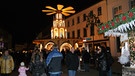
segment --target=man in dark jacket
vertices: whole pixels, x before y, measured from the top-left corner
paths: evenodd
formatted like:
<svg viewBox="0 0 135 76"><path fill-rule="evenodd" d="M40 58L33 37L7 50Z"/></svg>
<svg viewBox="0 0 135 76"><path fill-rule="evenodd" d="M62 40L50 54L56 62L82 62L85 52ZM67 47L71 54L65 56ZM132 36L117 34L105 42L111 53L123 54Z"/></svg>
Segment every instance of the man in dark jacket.
<svg viewBox="0 0 135 76"><path fill-rule="evenodd" d="M49 53L47 57L46 62L48 69L48 73L49 71L50 76L61 76L62 70L62 62L63 56L61 52L59 52L58 47L56 44L53 46L53 50Z"/></svg>
<svg viewBox="0 0 135 76"><path fill-rule="evenodd" d="M66 54L66 63L68 70L68 72L69 76L75 76L76 74L76 72L78 68L79 64L79 59L77 55L77 54L74 53L74 51L75 51L73 47L72 47L70 51Z"/></svg>

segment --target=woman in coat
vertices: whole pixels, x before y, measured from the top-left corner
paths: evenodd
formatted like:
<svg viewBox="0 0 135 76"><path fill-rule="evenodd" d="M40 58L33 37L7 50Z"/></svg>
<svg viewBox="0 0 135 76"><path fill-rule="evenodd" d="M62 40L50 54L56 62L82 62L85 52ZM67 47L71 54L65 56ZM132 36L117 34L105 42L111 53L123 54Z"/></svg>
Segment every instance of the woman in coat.
<svg viewBox="0 0 135 76"><path fill-rule="evenodd" d="M45 70L46 68L46 64L44 59L43 58L43 54L41 52L40 53L38 49L37 49L33 52L30 64L29 69L32 74L32 76L46 76Z"/></svg>
<svg viewBox="0 0 135 76"><path fill-rule="evenodd" d="M97 57L98 64L99 76L107 76L107 71L109 70L107 62L107 58L106 55L107 57L106 53L106 49L104 47L100 46L98 46L97 56L98 58Z"/></svg>

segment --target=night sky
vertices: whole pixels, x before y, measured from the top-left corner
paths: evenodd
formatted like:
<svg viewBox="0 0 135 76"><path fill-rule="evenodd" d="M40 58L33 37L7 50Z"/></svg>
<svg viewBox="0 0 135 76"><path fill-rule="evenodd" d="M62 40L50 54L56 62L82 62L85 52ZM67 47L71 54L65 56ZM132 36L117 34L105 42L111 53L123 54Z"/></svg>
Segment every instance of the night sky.
<svg viewBox="0 0 135 76"><path fill-rule="evenodd" d="M1 0L0 3L0 28L7 30L9 33L13 35L13 43L23 43L27 42L29 43L33 40L34 40L36 36L37 36L40 31L44 30L46 35L50 34L50 30L48 30L52 25L52 16L47 16L46 13L43 13L42 10L47 8L44 7L48 5L53 7L56 8L57 4L61 4L64 5L64 8L70 6L74 7L74 8L76 11L76 13L80 11L101 0Z"/></svg>

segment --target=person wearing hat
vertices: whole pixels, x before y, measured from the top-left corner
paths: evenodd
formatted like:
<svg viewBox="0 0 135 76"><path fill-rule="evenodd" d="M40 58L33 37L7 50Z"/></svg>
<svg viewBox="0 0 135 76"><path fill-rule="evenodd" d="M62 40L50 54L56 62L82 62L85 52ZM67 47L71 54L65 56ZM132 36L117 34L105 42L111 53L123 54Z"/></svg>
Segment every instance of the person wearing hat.
<svg viewBox="0 0 135 76"><path fill-rule="evenodd" d="M22 62L21 61L20 66L18 70L19 74L18 76L27 76L26 71L30 69L26 67L24 62Z"/></svg>
<svg viewBox="0 0 135 76"><path fill-rule="evenodd" d="M0 58L0 64L1 76L9 76L12 72L14 69L14 61L12 56L10 55L9 54L9 50L7 49L5 49L1 57Z"/></svg>

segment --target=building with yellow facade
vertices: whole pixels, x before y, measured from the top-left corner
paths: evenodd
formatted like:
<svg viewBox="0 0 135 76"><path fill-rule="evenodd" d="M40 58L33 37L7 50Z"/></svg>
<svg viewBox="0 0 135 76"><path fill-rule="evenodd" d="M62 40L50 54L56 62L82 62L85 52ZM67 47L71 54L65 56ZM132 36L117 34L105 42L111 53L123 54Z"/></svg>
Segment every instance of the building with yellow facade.
<svg viewBox="0 0 135 76"><path fill-rule="evenodd" d="M83 10L78 13L74 14L74 15L67 18L65 22L66 22L67 30L67 34L68 38L82 38L84 41L85 47L89 50L87 51L91 51L96 48L96 46L102 43L104 43L108 46L110 47L112 55L116 57L118 57L120 53L120 41L119 37L112 37L114 36L109 37L105 37L104 34L98 34L98 25L94 25L94 30L93 30L91 26L92 26L91 24L88 26L86 26L88 22L88 15L91 13L97 17L98 17L101 23L105 23L110 20L112 19L119 14L126 12L130 9L135 6L135 0L103 0L99 2L98 3L91 6ZM94 35L90 35L93 33L94 32Z"/></svg>

